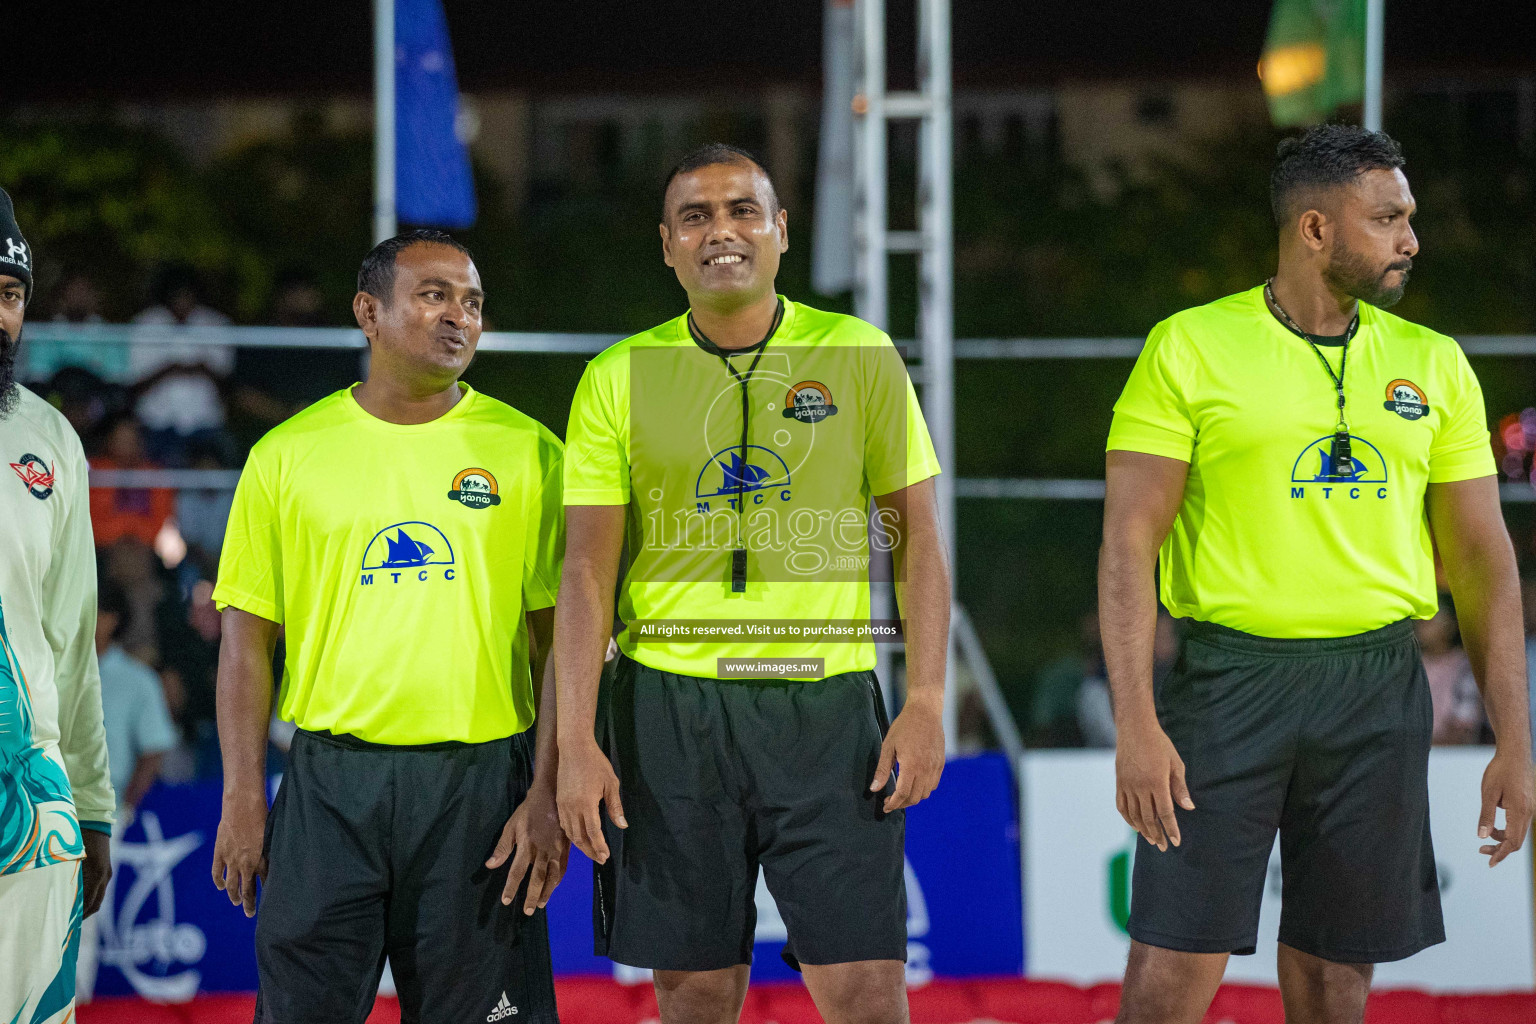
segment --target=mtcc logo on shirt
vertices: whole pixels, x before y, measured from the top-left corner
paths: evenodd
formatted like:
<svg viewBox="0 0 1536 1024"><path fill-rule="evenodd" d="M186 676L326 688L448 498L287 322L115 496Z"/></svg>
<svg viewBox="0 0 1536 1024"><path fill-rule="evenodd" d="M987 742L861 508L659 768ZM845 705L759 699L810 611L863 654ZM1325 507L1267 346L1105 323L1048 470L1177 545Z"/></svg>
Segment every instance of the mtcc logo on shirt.
<svg viewBox="0 0 1536 1024"><path fill-rule="evenodd" d="M424 582L434 579L452 581L455 577L453 549L447 538L437 527L425 522L412 521L394 524L378 532L368 545L363 559L360 585L374 585L378 583Z"/></svg>
<svg viewBox="0 0 1536 1024"><path fill-rule="evenodd" d="M1311 442L1302 452L1294 464L1291 479L1291 497L1298 499L1320 496L1324 500L1386 499L1388 477L1385 458L1377 447L1362 437L1352 434L1350 438L1352 452L1350 472L1340 473L1334 463L1331 450L1334 436L1330 434Z"/></svg>
<svg viewBox="0 0 1536 1024"><path fill-rule="evenodd" d="M718 451L701 470L696 483L697 512L710 512L712 499L723 499L732 511L737 510L737 494L740 490L742 505L761 505L770 500L791 501L790 471L782 458L770 449L759 445L750 445L746 447L747 458L743 460L740 445Z"/></svg>

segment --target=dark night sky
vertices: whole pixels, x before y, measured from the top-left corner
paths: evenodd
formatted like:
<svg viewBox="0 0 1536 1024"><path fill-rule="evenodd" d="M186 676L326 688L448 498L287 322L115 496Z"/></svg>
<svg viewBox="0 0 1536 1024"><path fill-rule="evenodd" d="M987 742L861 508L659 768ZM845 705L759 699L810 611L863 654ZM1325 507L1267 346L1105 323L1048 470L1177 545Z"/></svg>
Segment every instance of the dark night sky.
<svg viewBox="0 0 1536 1024"><path fill-rule="evenodd" d="M371 86L371 4L364 0L281 0L238 4L225 0L163 0L140 4L58 1L24 5L7 17L4 97L11 101L206 94L365 91ZM713 0L597 0L557 3L534 0L446 0L461 80L465 89L505 86L575 90L736 89L773 81L814 83L819 79L820 0L762 0L750 4ZM1044 83L1072 77L1202 77L1252 74L1271 7L1266 0L954 0L956 78L960 84ZM1536 75L1536 2L1522 0L1387 0L1387 71L1457 75L1515 71ZM892 68L912 36L908 26L893 33Z"/></svg>

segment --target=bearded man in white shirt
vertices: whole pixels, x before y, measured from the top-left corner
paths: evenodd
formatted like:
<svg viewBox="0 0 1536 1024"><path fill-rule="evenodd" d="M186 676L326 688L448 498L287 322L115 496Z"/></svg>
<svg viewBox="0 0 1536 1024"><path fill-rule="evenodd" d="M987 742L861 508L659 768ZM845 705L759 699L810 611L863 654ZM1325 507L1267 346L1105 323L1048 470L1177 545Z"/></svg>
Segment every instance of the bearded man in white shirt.
<svg viewBox="0 0 1536 1024"><path fill-rule="evenodd" d="M78 437L62 414L15 382L15 365L26 305L32 289L32 254L18 227L10 197L0 189L0 458L11 470L0 481L0 645L0 1020L57 1024L73 1017L76 967L82 920L98 909L111 872L109 842L115 802L109 774L95 649L96 573L88 503L88 468Z"/></svg>

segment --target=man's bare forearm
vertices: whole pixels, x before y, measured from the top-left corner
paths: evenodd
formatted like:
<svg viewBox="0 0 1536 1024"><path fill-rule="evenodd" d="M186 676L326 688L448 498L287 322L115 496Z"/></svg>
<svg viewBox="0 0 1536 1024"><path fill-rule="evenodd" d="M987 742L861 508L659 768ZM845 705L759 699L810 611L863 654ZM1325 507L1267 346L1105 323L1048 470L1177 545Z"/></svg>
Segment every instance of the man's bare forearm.
<svg viewBox="0 0 1536 1024"><path fill-rule="evenodd" d="M592 572L568 571L563 582L556 614L554 657L554 673L558 681L556 692L559 708L557 718L559 745L564 746L593 739L599 684L612 624L612 589L603 587Z"/></svg>
<svg viewBox="0 0 1536 1024"><path fill-rule="evenodd" d="M558 745L557 740L558 718L558 704L556 693L554 664L551 658L546 660L542 683L539 689L542 695L537 703L539 708L536 724L534 771L534 783L554 788L558 763Z"/></svg>
<svg viewBox="0 0 1536 1024"><path fill-rule="evenodd" d="M227 609L223 616L224 634L220 649L217 683L217 719L226 795L265 791L265 757L273 694L272 659L277 629L275 624L236 609Z"/></svg>
<svg viewBox="0 0 1536 1024"><path fill-rule="evenodd" d="M1126 728L1155 722L1152 667L1157 611L1154 554L1141 545L1108 537L1101 548L1098 573L1100 627L1105 664L1110 683L1117 727Z"/></svg>
<svg viewBox="0 0 1536 1024"><path fill-rule="evenodd" d="M1463 641L1500 751L1529 760L1531 749L1522 611L1516 560L1502 513L1497 481L1491 476L1469 480L1430 484L1425 495L1429 522L1456 604Z"/></svg>
<svg viewBox="0 0 1536 1024"><path fill-rule="evenodd" d="M627 506L577 506L566 507L567 544L559 597L555 611L554 657L558 705L558 744L563 750L582 750L581 744L593 744L599 685L612 628L614 594L624 540Z"/></svg>
<svg viewBox="0 0 1536 1024"><path fill-rule="evenodd" d="M932 482L926 481L907 488L901 499L890 506L897 513L896 536L892 553L897 582L897 602L905 621L908 672L906 701L926 701L941 709L944 703L952 598L952 588L947 549L939 526Z"/></svg>
<svg viewBox="0 0 1536 1024"><path fill-rule="evenodd" d="M1521 598L1514 555L1506 540L1503 544L1482 544L1464 551L1455 570L1446 565L1463 640L1499 749L1530 759L1531 750L1528 681L1526 671Z"/></svg>
<svg viewBox="0 0 1536 1024"><path fill-rule="evenodd" d="M1100 632L1117 727L1123 730L1156 725L1152 674L1154 641L1158 604L1155 575L1157 552L1170 531L1181 505L1189 466L1183 460L1113 449L1106 456L1106 491L1104 529L1098 569Z"/></svg>
<svg viewBox="0 0 1536 1024"><path fill-rule="evenodd" d="M554 608L538 610L528 615L534 657L531 667L534 684L535 723L534 785L547 787L552 791L555 785L558 762L557 730L558 716L554 664L552 653L553 640Z"/></svg>

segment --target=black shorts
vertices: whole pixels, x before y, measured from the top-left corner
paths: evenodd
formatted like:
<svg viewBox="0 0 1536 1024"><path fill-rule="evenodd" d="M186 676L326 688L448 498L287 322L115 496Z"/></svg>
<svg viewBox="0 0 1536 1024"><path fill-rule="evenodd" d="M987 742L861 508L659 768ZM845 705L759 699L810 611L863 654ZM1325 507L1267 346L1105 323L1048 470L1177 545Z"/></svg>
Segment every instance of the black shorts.
<svg viewBox="0 0 1536 1024"><path fill-rule="evenodd" d="M286 773L268 819L268 875L259 907L256 934L258 977L257 1024L362 1024L373 1005L386 955L393 971L404 1023L504 1020L506 1024L557 1022L545 911L524 915L522 892L510 907L499 902L509 868L485 869L507 818L526 795L533 774L529 734L478 744L443 744L426 747L386 747L301 731L295 736Z"/></svg>
<svg viewBox="0 0 1536 1024"><path fill-rule="evenodd" d="M1253 953L1266 874L1277 830L1280 836L1283 894L1279 942L1334 962L1370 963L1400 960L1445 939L1428 815L1427 771L1432 727L1431 698L1411 623L1404 621L1364 634L1336 639L1265 639L1207 623L1192 623L1175 667L1156 688L1157 716L1185 763L1194 811L1176 810L1183 844L1163 852L1143 842L1137 843L1129 934L1139 942L1180 951Z"/></svg>
<svg viewBox="0 0 1536 1024"><path fill-rule="evenodd" d="M596 870L594 896L595 951L627 965L665 970L702 971L751 963L756 920L755 895L759 865L789 932L784 958L791 966L906 959L906 905L904 871L904 814L881 809L894 784L869 792L887 722L884 704L873 672L852 672L812 682L702 679L660 672L622 657L607 702L605 745L620 780L627 830L603 821L611 859Z"/></svg>

